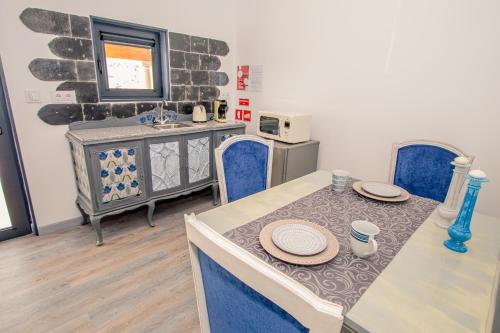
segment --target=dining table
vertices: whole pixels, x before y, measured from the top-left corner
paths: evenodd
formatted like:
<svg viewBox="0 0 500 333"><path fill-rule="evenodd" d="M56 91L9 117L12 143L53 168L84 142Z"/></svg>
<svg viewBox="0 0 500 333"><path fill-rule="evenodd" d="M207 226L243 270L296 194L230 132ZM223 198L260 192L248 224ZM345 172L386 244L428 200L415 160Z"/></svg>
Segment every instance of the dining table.
<svg viewBox="0 0 500 333"><path fill-rule="evenodd" d="M443 246L443 242L449 238L447 230L436 225L435 221L440 218L437 209L439 203L423 199L421 201L428 213L401 241L397 248L364 287L348 300L341 297L326 299L331 302L337 302L344 307L342 332L378 332L382 333L401 332L492 332L498 323L498 297L500 241L500 219L477 212L473 215L471 226L472 237L467 243L468 253L456 253ZM244 230L257 221L263 221L282 209L322 191L328 191L332 181L332 172L321 170L233 202L196 215L198 221L217 233L231 240L253 255L260 255L244 247L244 238L239 244L235 235ZM369 216L373 205L368 205L356 207L358 214ZM273 265L275 258L263 262L276 270L283 265ZM304 266L300 268L305 272L318 268ZM353 258L347 247L344 258ZM329 266L335 270L335 260ZM371 259L355 258L361 262ZM388 231L382 230L378 238ZM336 279L334 270L331 278ZM302 213L307 217L307 209ZM324 296L318 291L320 297Z"/></svg>

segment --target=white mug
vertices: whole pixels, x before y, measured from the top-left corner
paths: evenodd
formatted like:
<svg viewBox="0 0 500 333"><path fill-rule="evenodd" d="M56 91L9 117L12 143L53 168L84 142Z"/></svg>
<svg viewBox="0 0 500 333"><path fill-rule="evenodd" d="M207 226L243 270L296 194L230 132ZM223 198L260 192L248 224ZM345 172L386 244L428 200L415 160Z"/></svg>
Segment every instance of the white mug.
<svg viewBox="0 0 500 333"><path fill-rule="evenodd" d="M342 170L333 170L332 173L332 189L336 192L343 192L345 189L350 178L350 175L348 171Z"/></svg>
<svg viewBox="0 0 500 333"><path fill-rule="evenodd" d="M351 235L350 239L351 249L354 254L359 257L364 258L369 256L375 253L378 249L378 245L374 237L380 233L380 229L374 224L370 222L361 220L357 220L351 223Z"/></svg>

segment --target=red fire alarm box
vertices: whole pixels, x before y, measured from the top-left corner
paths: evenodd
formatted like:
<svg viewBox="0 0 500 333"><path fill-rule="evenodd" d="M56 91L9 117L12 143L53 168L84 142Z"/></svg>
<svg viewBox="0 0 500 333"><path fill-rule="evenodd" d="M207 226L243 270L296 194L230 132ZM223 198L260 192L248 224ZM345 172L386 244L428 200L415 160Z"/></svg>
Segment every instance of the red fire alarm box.
<svg viewBox="0 0 500 333"><path fill-rule="evenodd" d="M249 106L249 102L250 103L248 98L239 98L239 105L242 106Z"/></svg>

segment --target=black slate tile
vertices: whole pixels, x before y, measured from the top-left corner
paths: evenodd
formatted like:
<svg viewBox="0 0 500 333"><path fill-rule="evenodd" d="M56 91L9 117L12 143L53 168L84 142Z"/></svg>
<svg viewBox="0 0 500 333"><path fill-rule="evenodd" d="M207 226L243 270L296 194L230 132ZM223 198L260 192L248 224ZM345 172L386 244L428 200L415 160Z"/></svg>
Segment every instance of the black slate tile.
<svg viewBox="0 0 500 333"><path fill-rule="evenodd" d="M171 50L177 50L189 52L191 50L190 43L190 36L188 35L173 32L169 32L169 46Z"/></svg>
<svg viewBox="0 0 500 333"><path fill-rule="evenodd" d="M139 102L141 103L136 103L137 114L139 114L153 110L158 106L158 103L150 102Z"/></svg>
<svg viewBox="0 0 500 333"><path fill-rule="evenodd" d="M186 63L184 55L186 53L182 51L179 51L171 50L169 59L170 61L170 67L172 68L176 68L183 69L186 67Z"/></svg>
<svg viewBox="0 0 500 333"><path fill-rule="evenodd" d="M208 53L208 39L203 37L191 36L191 52L202 53Z"/></svg>
<svg viewBox="0 0 500 333"><path fill-rule="evenodd" d="M212 113L213 106L213 102L211 101L202 101L197 103L200 104L204 106L205 108L207 113Z"/></svg>
<svg viewBox="0 0 500 333"><path fill-rule="evenodd" d="M74 15L70 15L70 20L71 32L73 37L89 38L91 38L90 25L90 21L88 17Z"/></svg>
<svg viewBox="0 0 500 333"><path fill-rule="evenodd" d="M101 103L99 104L83 104L83 108L84 120L87 121L99 120L103 120L110 116L111 116L111 104L107 103Z"/></svg>
<svg viewBox="0 0 500 333"><path fill-rule="evenodd" d="M209 78L208 71L191 71L191 81L193 84L194 85L208 85L209 83Z"/></svg>
<svg viewBox="0 0 500 333"><path fill-rule="evenodd" d="M224 72L209 72L209 85L214 86L225 86L229 83L229 79L227 74Z"/></svg>
<svg viewBox="0 0 500 333"><path fill-rule="evenodd" d="M209 39L209 53L214 55L225 56L229 53L229 48L227 43L223 41L219 40Z"/></svg>
<svg viewBox="0 0 500 333"><path fill-rule="evenodd" d="M200 69L203 70L217 70L221 67L221 63L220 59L216 56L210 55L201 55L200 58Z"/></svg>
<svg viewBox="0 0 500 333"><path fill-rule="evenodd" d="M70 15L62 13L36 8L26 8L20 15L20 19L24 24L27 27L33 31L41 33L52 34L64 36L69 36L71 33L70 29L69 16Z"/></svg>
<svg viewBox="0 0 500 333"><path fill-rule="evenodd" d="M58 91L62 91L75 90L76 98L78 103L97 103L98 101L97 85L96 82L80 82L68 81L60 84L56 89Z"/></svg>
<svg viewBox="0 0 500 333"><path fill-rule="evenodd" d="M178 105L178 113L185 114L192 114L195 103L191 102L179 102Z"/></svg>
<svg viewBox="0 0 500 333"><path fill-rule="evenodd" d="M73 80L77 80L76 72L76 68L75 61L69 60L43 59L41 58L35 58L29 65L29 69L34 76L39 79L45 81L54 81Z"/></svg>
<svg viewBox="0 0 500 333"><path fill-rule="evenodd" d="M185 86L176 86L172 85L171 88L171 93L170 100L175 101L182 101L186 99L186 90Z"/></svg>
<svg viewBox="0 0 500 333"><path fill-rule="evenodd" d="M199 70L200 68L200 56L199 54L189 53L185 53L186 68L190 70Z"/></svg>
<svg viewBox="0 0 500 333"><path fill-rule="evenodd" d="M38 111L38 115L40 119L47 123L51 125L65 125L74 122L83 120L82 105L80 104L47 104Z"/></svg>
<svg viewBox="0 0 500 333"><path fill-rule="evenodd" d="M78 61L76 62L77 70L77 76L79 81L95 81L96 79L96 75L95 66L94 62L82 61Z"/></svg>
<svg viewBox="0 0 500 333"><path fill-rule="evenodd" d="M186 86L186 100L193 101L198 101L199 99L199 95L200 87L198 86Z"/></svg>
<svg viewBox="0 0 500 333"><path fill-rule="evenodd" d="M179 84L181 85L186 84L186 85L191 83L189 71L185 70L177 69L172 69L170 70L171 78L171 83L174 84Z"/></svg>
<svg viewBox="0 0 500 333"><path fill-rule="evenodd" d="M200 87L200 99L203 100L213 100L219 97L220 93L220 91L218 88L210 86L204 86Z"/></svg>
<svg viewBox="0 0 500 333"><path fill-rule="evenodd" d="M116 117L117 118L126 118L131 117L136 115L136 105L133 103L118 103L116 104L112 104L111 107L112 116Z"/></svg>
<svg viewBox="0 0 500 333"><path fill-rule="evenodd" d="M173 111L177 112L178 108L177 103L175 102L168 102L166 106L162 106L163 109L169 111Z"/></svg>
<svg viewBox="0 0 500 333"><path fill-rule="evenodd" d="M48 43L49 48L53 54L59 57L67 59L80 60L93 60L93 49L91 40L85 39L66 37L57 37L52 40Z"/></svg>

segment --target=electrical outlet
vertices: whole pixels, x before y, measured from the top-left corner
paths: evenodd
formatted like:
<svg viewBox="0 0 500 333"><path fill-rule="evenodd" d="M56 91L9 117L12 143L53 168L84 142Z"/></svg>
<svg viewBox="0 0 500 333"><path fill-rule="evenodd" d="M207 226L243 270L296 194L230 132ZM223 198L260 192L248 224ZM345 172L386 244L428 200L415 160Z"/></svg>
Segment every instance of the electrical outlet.
<svg viewBox="0 0 500 333"><path fill-rule="evenodd" d="M65 104L70 103L76 103L76 95L74 90L70 91L55 91L51 93L51 97L52 103L61 103Z"/></svg>
<svg viewBox="0 0 500 333"><path fill-rule="evenodd" d="M25 90L25 99L26 103L41 103L41 95L39 90Z"/></svg>

